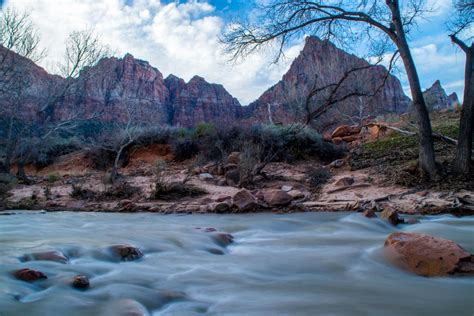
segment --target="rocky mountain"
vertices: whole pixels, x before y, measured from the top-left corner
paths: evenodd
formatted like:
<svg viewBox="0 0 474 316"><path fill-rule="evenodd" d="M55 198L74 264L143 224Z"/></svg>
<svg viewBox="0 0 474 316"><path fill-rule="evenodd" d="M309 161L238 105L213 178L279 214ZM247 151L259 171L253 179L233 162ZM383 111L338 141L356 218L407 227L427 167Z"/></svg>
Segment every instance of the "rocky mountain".
<svg viewBox="0 0 474 316"><path fill-rule="evenodd" d="M312 88L319 88L336 83L350 70L356 67L364 68L347 76L338 93L376 93L374 97L351 97L337 103L326 113L317 119L315 126L322 130L330 128L341 123L392 112L399 113L406 111L410 101L404 94L400 83L396 77L389 75L383 66L370 66L366 61L343 51L332 44L313 37L308 37L304 48L280 81L247 107L242 107L236 99L228 93L222 85L208 83L203 77L195 76L188 83L172 74L164 79L162 73L145 61L137 59L128 54L121 58L105 58L93 67L83 70L78 78L71 81L48 73L32 62L4 49L12 59L15 71L28 81L26 91L22 91L16 113L20 117L30 117L38 114L45 104L51 103L48 108L54 119L63 120L71 117L72 113L78 113L87 118L99 113L104 121L126 121L131 115L139 124L166 124L187 127L192 126L200 122L212 122L220 124L228 124L243 120L247 122L260 122L287 123L304 119L304 98ZM328 96L330 90L325 90L311 98L311 106L313 110L321 105ZM0 104L12 103L15 89L0 91ZM62 98L50 98L53 94L69 83L71 87ZM1 62L0 71L8 64ZM386 84L377 90L384 79Z"/></svg>
<svg viewBox="0 0 474 316"><path fill-rule="evenodd" d="M436 80L430 88L424 91L423 94L427 106L430 111L451 108L460 103L457 94L453 93L448 96L445 91L442 87L440 81Z"/></svg>
<svg viewBox="0 0 474 316"><path fill-rule="evenodd" d="M297 120L304 120L306 96L313 90L329 86L326 90L321 91L311 99L311 110L317 109L326 101L333 90L332 85L337 83L348 73L347 80L344 80L335 97L341 98L345 95L358 93L369 95L375 93L387 75L387 70L381 66L366 67L370 65L365 61L338 48L331 43L314 37L308 37L304 47L300 54L293 62L289 70L278 83L269 89L257 100L249 105L245 115L249 118L255 118L261 121L269 121L287 123ZM326 129L345 121L357 120L364 117L393 112L401 113L406 111L411 101L404 93L399 80L392 75L388 75L385 84L374 97L364 97L354 96L336 104L327 112L316 120L315 125L321 129ZM350 72L356 68L361 70Z"/></svg>
<svg viewBox="0 0 474 316"><path fill-rule="evenodd" d="M79 77L73 81L64 97L54 98L55 92L59 91L68 84L66 79L48 74L46 71L27 59L8 51L8 56L14 56L15 72L28 79L27 89L21 93L19 105L16 112L17 117L31 117L38 114L40 109L50 102L50 112L55 120L62 120L71 118L74 113L86 118L99 115L104 121L126 121L130 116L139 124L168 124L187 127L202 122L226 123L236 121L241 117L241 106L237 100L228 93L222 85L209 83L200 77L194 77L187 83L183 80L172 75L165 79L159 70L151 66L148 62L136 59L128 53L124 58L103 58L96 66L83 70ZM14 89L8 89L0 93L0 102L10 105ZM7 64L2 62L0 69L6 69Z"/></svg>

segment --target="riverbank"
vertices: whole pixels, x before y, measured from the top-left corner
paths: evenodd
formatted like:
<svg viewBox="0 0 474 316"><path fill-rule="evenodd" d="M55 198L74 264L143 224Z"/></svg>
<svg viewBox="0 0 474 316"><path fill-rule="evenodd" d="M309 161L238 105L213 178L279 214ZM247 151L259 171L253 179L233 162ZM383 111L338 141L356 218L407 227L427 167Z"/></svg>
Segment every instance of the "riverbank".
<svg viewBox="0 0 474 316"><path fill-rule="evenodd" d="M379 122L360 127L340 126L330 135L324 135L324 142L315 138L309 143L317 146L318 150L301 150L298 139L285 154L289 156L300 155L299 159L288 162L262 162L251 155L255 151L243 146L242 152L233 152L215 161L201 160L210 153L203 152L186 159L177 159L178 152L169 144L135 145L127 149L125 157L116 179L111 179L110 173L98 167L105 158L83 150L60 156L47 166L27 165L25 169L29 181L9 186L1 198L0 209L26 209L56 211L146 212L169 213L221 213L335 211L382 211L387 209L408 214L435 214L474 215L474 174L459 176L450 174L449 165L453 158L453 145L437 140L435 146L439 164L439 178L427 183L417 169L417 144L414 136L400 134L391 129L383 128L389 123ZM458 116L456 112L432 113L434 131L452 138L457 132ZM411 128L410 116L403 116L389 125L402 129ZM345 152L343 159L324 160L325 149L332 156ZM272 141L289 136L278 127L279 134L273 136Z"/></svg>

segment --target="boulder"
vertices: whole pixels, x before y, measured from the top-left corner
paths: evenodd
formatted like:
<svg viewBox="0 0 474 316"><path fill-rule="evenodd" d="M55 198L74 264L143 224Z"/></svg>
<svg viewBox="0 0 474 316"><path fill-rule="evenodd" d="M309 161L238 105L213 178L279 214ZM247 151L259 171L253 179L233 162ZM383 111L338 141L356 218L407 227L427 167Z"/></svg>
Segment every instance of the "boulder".
<svg viewBox="0 0 474 316"><path fill-rule="evenodd" d="M334 185L338 187L342 187L349 186L354 184L355 180L353 177L342 177L336 181Z"/></svg>
<svg viewBox="0 0 474 316"><path fill-rule="evenodd" d="M335 168L340 168L344 166L345 164L345 160L341 159L338 159L334 161L329 164L330 167Z"/></svg>
<svg viewBox="0 0 474 316"><path fill-rule="evenodd" d="M199 179L202 181L206 181L213 180L214 178L214 176L209 173L202 173L200 174L199 175Z"/></svg>
<svg viewBox="0 0 474 316"><path fill-rule="evenodd" d="M342 143L343 141L344 140L340 137L336 137L332 139L332 142L337 145Z"/></svg>
<svg viewBox="0 0 474 316"><path fill-rule="evenodd" d="M350 136L346 136L342 137L342 140L345 142L352 142L358 139L358 135L348 135Z"/></svg>
<svg viewBox="0 0 474 316"><path fill-rule="evenodd" d="M259 206L257 199L248 190L244 189L243 189L239 191L233 196L232 201L233 205L240 211L249 211L257 209Z"/></svg>
<svg viewBox="0 0 474 316"><path fill-rule="evenodd" d="M88 288L90 287L90 283L88 278L86 276L82 275L78 275L74 277L72 281L72 285L74 288L83 290Z"/></svg>
<svg viewBox="0 0 474 316"><path fill-rule="evenodd" d="M350 130L351 130L349 126L347 125L341 125L335 129L331 135L331 136L333 139L335 138L347 136L351 134Z"/></svg>
<svg viewBox="0 0 474 316"><path fill-rule="evenodd" d="M110 247L110 249L115 256L119 257L121 261L132 261L137 260L143 257L143 255L142 251L138 248L133 246L127 245L115 245Z"/></svg>
<svg viewBox="0 0 474 316"><path fill-rule="evenodd" d="M231 152L227 158L227 162L230 164L233 164L238 165L240 162L240 152Z"/></svg>
<svg viewBox="0 0 474 316"><path fill-rule="evenodd" d="M397 211L390 208L386 208L381 212L380 217L381 218L387 221L393 225L395 226L399 224L404 222L403 219L400 219Z"/></svg>
<svg viewBox="0 0 474 316"><path fill-rule="evenodd" d="M217 202L223 202L229 200L233 199L232 198L231 196L227 195L220 195L214 200Z"/></svg>
<svg viewBox="0 0 474 316"><path fill-rule="evenodd" d="M389 259L395 264L405 269L422 276L445 276L453 274L467 274L474 275L474 256L467 252L453 241L424 234L414 233L395 232L388 236L384 244L384 249Z"/></svg>
<svg viewBox="0 0 474 316"><path fill-rule="evenodd" d="M293 190L293 187L288 185L283 185L281 188L281 190L285 192L289 192L289 191Z"/></svg>
<svg viewBox="0 0 474 316"><path fill-rule="evenodd" d="M236 186L240 181L240 175L239 170L235 169L234 169L227 171L225 175L226 181L229 186Z"/></svg>
<svg viewBox="0 0 474 316"><path fill-rule="evenodd" d="M212 236L213 241L218 245L224 248L234 242L234 238L231 234L225 233L217 233Z"/></svg>
<svg viewBox="0 0 474 316"><path fill-rule="evenodd" d="M286 192L282 190L269 190L263 192L263 198L266 203L270 206L285 206L291 203L292 199L293 199L291 195L290 195Z"/></svg>
<svg viewBox="0 0 474 316"><path fill-rule="evenodd" d="M305 194L299 190L294 189L294 190L289 191L288 194L294 199L300 199L305 197Z"/></svg>
<svg viewBox="0 0 474 316"><path fill-rule="evenodd" d="M229 202L225 201L221 202L219 202L212 205L212 211L216 213L226 213L230 211L231 205Z"/></svg>
<svg viewBox="0 0 474 316"><path fill-rule="evenodd" d="M39 271L33 270L28 268L25 268L14 271L13 274L17 279L25 281L30 282L36 281L42 279L47 279L47 276L43 273Z"/></svg>
<svg viewBox="0 0 474 316"><path fill-rule="evenodd" d="M363 212L362 215L368 218L376 218L377 216L373 210L367 210Z"/></svg>
<svg viewBox="0 0 474 316"><path fill-rule="evenodd" d="M69 260L68 257L61 252L59 251L48 251L44 252L39 252L30 254L26 254L19 259L24 262L29 261L52 261L62 263L68 263Z"/></svg>

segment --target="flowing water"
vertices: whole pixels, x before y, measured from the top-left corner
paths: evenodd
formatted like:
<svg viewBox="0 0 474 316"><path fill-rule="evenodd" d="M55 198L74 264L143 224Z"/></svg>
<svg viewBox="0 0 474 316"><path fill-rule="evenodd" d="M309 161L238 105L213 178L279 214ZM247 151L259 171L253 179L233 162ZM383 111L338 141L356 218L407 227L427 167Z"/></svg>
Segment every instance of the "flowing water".
<svg viewBox="0 0 474 316"><path fill-rule="evenodd" d="M358 214L340 213L262 214L240 215L179 215L90 213L23 213L0 217L0 315L137 315L139 310L146 315L474 315L474 277L423 278L398 269L384 259L382 248L386 235L398 230L426 233L454 240L470 252L474 252L474 217L457 218L449 216L423 217L420 224L392 227L378 219L370 220ZM145 255L141 260L128 262L120 262L111 258L106 249L111 245L125 243L140 247ZM71 258L68 264L46 261L21 262L19 258L25 254L52 249L63 251ZM48 279L30 283L14 279L10 272L25 266L48 274ZM204 231L207 226L233 234L235 242L224 249L212 240L214 233ZM90 289L83 291L72 288L68 282L76 274L88 275L91 283Z"/></svg>

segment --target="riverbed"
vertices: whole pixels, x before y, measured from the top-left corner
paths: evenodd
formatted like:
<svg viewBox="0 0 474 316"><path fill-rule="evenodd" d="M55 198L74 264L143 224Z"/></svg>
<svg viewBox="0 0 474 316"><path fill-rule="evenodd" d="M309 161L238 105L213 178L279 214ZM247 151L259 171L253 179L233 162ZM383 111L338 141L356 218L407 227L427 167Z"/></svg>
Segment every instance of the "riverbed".
<svg viewBox="0 0 474 316"><path fill-rule="evenodd" d="M470 252L474 253L474 217L457 218L448 215L421 217L419 224L394 227L378 219L368 219L356 213L323 213L223 215L162 215L147 213L130 214L58 212L54 213L21 212L8 216L0 216L0 315L124 315L132 310L148 315L474 315L474 277L424 278L399 269L385 259L383 253L383 242L390 233L398 230L425 233L453 240ZM122 262L114 260L106 253L109 246L119 244L127 244L139 247L145 256L137 261ZM49 261L22 262L19 258L26 254L59 249L71 259L67 264ZM20 268L29 268L41 271L49 278L31 283L15 279L10 272ZM83 291L72 288L69 282L78 273L90 278L90 288ZM215 242L213 229L234 235L234 243L227 246Z"/></svg>

